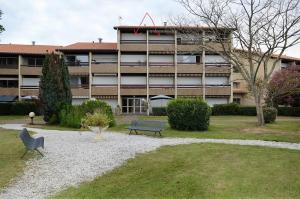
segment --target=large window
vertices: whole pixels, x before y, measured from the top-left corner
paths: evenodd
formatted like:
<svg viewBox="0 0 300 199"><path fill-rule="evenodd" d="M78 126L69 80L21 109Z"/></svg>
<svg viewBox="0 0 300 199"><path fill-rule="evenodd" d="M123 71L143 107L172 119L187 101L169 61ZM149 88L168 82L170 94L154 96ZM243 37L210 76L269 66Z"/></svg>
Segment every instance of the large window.
<svg viewBox="0 0 300 199"><path fill-rule="evenodd" d="M41 67L43 64L44 58L38 57L30 57L26 60L28 60L28 66L31 67Z"/></svg>
<svg viewBox="0 0 300 199"><path fill-rule="evenodd" d="M89 56L87 55L66 55L65 58L66 64L69 66L88 66L89 62Z"/></svg>
<svg viewBox="0 0 300 199"><path fill-rule="evenodd" d="M17 68L18 64L18 58L16 57L0 57L0 67L11 66L16 66Z"/></svg>
<svg viewBox="0 0 300 199"><path fill-rule="evenodd" d="M177 55L177 62L180 64L198 64L201 62L201 58L200 55Z"/></svg>

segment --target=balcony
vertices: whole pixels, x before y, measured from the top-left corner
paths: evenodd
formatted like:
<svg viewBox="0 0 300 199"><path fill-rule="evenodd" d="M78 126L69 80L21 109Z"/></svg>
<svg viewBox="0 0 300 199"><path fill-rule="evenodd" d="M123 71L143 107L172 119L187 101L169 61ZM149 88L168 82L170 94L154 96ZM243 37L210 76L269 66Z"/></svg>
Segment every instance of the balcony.
<svg viewBox="0 0 300 199"><path fill-rule="evenodd" d="M202 73L203 71L203 64L189 63L178 63L177 68L177 72L180 73Z"/></svg>
<svg viewBox="0 0 300 199"><path fill-rule="evenodd" d="M88 65L68 65L69 74L72 75L88 75L89 73L89 69Z"/></svg>
<svg viewBox="0 0 300 199"><path fill-rule="evenodd" d="M18 88L12 88L4 87L0 87L0 91L1 95L5 95L18 96Z"/></svg>
<svg viewBox="0 0 300 199"><path fill-rule="evenodd" d="M199 46L201 45L193 44L178 44L177 47L177 51L180 52L201 52L203 51L203 47Z"/></svg>
<svg viewBox="0 0 300 199"><path fill-rule="evenodd" d="M231 72L231 68L230 64L226 63L210 63L206 64L205 72L207 73L214 74L230 74Z"/></svg>
<svg viewBox="0 0 300 199"><path fill-rule="evenodd" d="M71 85L71 91L73 96L89 96L89 85Z"/></svg>
<svg viewBox="0 0 300 199"><path fill-rule="evenodd" d="M38 96L39 94L39 87L37 86L21 86L21 96Z"/></svg>
<svg viewBox="0 0 300 199"><path fill-rule="evenodd" d="M162 51L174 52L175 50L175 46L173 42L172 44L166 43L162 43L167 41L162 41L161 43L156 41L155 43L150 43L150 40L149 42L149 51L155 51L153 52Z"/></svg>
<svg viewBox="0 0 300 199"><path fill-rule="evenodd" d="M92 67L91 69L92 73L117 73L118 71L118 66L116 62L93 62L91 66Z"/></svg>
<svg viewBox="0 0 300 199"><path fill-rule="evenodd" d="M42 73L42 66L34 65L35 66L27 65L21 65L21 74L24 75L33 75L40 76Z"/></svg>
<svg viewBox="0 0 300 199"><path fill-rule="evenodd" d="M11 75L18 75L18 66L12 65L0 65L0 74Z"/></svg>
<svg viewBox="0 0 300 199"><path fill-rule="evenodd" d="M226 43L224 43L224 48L223 49L222 43L216 42L208 42L204 44L209 48L207 49L205 49L209 51L210 48L214 50L215 51L224 51L224 49L225 47L225 50L229 50L230 46L231 48L231 44L230 42Z"/></svg>
<svg viewBox="0 0 300 199"><path fill-rule="evenodd" d="M121 40L120 50L123 51L132 51L134 52L147 51L147 43L146 45L147 41L145 40Z"/></svg>
<svg viewBox="0 0 300 199"><path fill-rule="evenodd" d="M149 85L149 95L173 95L175 94L175 90L174 85Z"/></svg>
<svg viewBox="0 0 300 199"><path fill-rule="evenodd" d="M118 95L118 89L117 85L97 85L93 84L92 87L92 95Z"/></svg>
<svg viewBox="0 0 300 199"><path fill-rule="evenodd" d="M147 93L146 85L142 84L143 85L121 85L121 92L120 90L121 95L146 95Z"/></svg>
<svg viewBox="0 0 300 199"><path fill-rule="evenodd" d="M217 85L211 86L207 85L206 88L206 95L216 96L219 95L223 95L221 96L227 95L231 95L231 89L230 85Z"/></svg>
<svg viewBox="0 0 300 199"><path fill-rule="evenodd" d="M177 88L177 95L180 96L202 96L203 94L203 89L202 85L178 85Z"/></svg>
<svg viewBox="0 0 300 199"><path fill-rule="evenodd" d="M174 73L175 71L174 63L172 62L150 62L149 65L149 73Z"/></svg>
<svg viewBox="0 0 300 199"><path fill-rule="evenodd" d="M145 73L147 72L146 63L147 62L121 62L121 73Z"/></svg>

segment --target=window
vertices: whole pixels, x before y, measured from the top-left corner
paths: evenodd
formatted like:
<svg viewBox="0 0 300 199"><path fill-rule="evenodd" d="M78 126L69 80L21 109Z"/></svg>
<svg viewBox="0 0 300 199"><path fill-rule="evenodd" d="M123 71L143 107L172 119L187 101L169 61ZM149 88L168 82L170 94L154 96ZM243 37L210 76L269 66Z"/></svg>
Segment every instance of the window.
<svg viewBox="0 0 300 199"><path fill-rule="evenodd" d="M88 59L89 61L88 55L66 55L65 58L65 60L68 66L88 66L88 61L89 63Z"/></svg>
<svg viewBox="0 0 300 199"><path fill-rule="evenodd" d="M233 82L233 88L239 88L240 86L240 82Z"/></svg>
<svg viewBox="0 0 300 199"><path fill-rule="evenodd" d="M241 100L240 98L233 98L233 102L239 104L240 104Z"/></svg>
<svg viewBox="0 0 300 199"><path fill-rule="evenodd" d="M177 57L177 61L178 63L187 64L194 64L198 63L197 64L201 63L201 56L199 55L178 55Z"/></svg>
<svg viewBox="0 0 300 199"><path fill-rule="evenodd" d="M0 87L9 88L17 88L18 86L18 80L0 80Z"/></svg>

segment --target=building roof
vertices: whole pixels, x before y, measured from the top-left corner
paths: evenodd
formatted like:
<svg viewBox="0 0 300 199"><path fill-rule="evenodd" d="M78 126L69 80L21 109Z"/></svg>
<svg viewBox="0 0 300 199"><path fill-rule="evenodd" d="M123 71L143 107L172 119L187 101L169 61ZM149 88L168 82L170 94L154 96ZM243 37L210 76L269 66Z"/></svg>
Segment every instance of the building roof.
<svg viewBox="0 0 300 199"><path fill-rule="evenodd" d="M203 26L171 26L147 26L142 25L138 26L115 26L114 29L142 29L140 30L147 29L161 30L168 29L174 29L178 30L183 29L205 29L207 30L214 29L213 27ZM217 29L230 30L235 30L232 28L224 27L220 27Z"/></svg>
<svg viewBox="0 0 300 199"><path fill-rule="evenodd" d="M64 47L58 48L58 50L63 51L84 51L88 50L95 51L116 51L117 49L117 43L110 43L104 42L106 43L92 42L78 42Z"/></svg>
<svg viewBox="0 0 300 199"><path fill-rule="evenodd" d="M33 45L15 44L0 44L0 53L19 54L45 54L50 52L54 52L56 49L60 47L61 46L47 45Z"/></svg>

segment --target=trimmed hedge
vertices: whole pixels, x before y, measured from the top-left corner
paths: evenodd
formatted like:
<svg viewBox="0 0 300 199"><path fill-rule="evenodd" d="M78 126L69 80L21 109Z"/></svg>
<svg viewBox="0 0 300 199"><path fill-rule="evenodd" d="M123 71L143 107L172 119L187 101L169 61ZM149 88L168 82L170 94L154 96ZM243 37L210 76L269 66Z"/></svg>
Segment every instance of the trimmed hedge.
<svg viewBox="0 0 300 199"><path fill-rule="evenodd" d="M214 105L212 111L212 115L237 115L239 112L239 108L240 108L238 104L234 103L229 103L231 104L222 104Z"/></svg>
<svg viewBox="0 0 300 199"><path fill-rule="evenodd" d="M273 107L264 107L263 110L264 119L265 123L271 123L275 122L277 115L277 109Z"/></svg>
<svg viewBox="0 0 300 199"><path fill-rule="evenodd" d="M171 127L171 128L181 130L207 130L209 125L209 121L211 113L211 109L207 104L207 103L202 100L198 99L181 99L183 98L179 99L172 100L168 103L167 110L168 120Z"/></svg>
<svg viewBox="0 0 300 199"><path fill-rule="evenodd" d="M278 107L278 115L283 116L296 116L300 117L300 107Z"/></svg>
<svg viewBox="0 0 300 199"><path fill-rule="evenodd" d="M240 105L239 110L237 115L251 116L255 116L257 115L256 111L256 107L252 106L241 106Z"/></svg>
<svg viewBox="0 0 300 199"><path fill-rule="evenodd" d="M110 121L109 125L110 127L115 125L115 119L111 108L106 102L98 100L89 100L80 105L74 106L67 106L63 108L60 112L59 121L60 119L60 125L62 126L76 128L80 128L82 119L86 116L87 113L93 114L96 110L100 110L102 112L107 115L107 116Z"/></svg>
<svg viewBox="0 0 300 199"><path fill-rule="evenodd" d="M157 116L166 116L167 114L167 107L153 107L152 110L152 115Z"/></svg>
<svg viewBox="0 0 300 199"><path fill-rule="evenodd" d="M4 103L0 103L0 115L27 115L31 112L35 112L36 115L40 115L40 111L39 106L37 102L27 101L18 101L20 102Z"/></svg>

